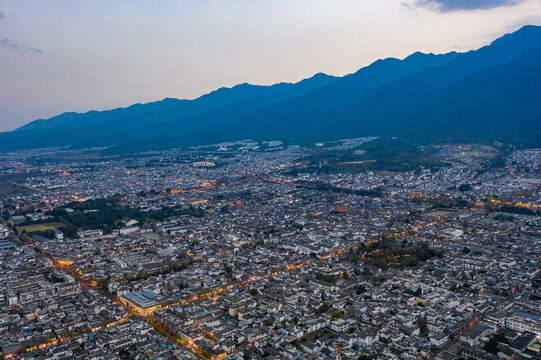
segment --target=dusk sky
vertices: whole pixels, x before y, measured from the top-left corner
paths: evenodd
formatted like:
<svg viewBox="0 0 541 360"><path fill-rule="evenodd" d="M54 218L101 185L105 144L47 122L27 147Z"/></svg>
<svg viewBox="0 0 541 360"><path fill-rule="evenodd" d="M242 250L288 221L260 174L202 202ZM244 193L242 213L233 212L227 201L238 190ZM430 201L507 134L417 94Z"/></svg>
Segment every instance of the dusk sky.
<svg viewBox="0 0 541 360"><path fill-rule="evenodd" d="M439 53L475 49L506 33L514 31L526 24L541 24L541 0L285 0L122 0L110 1L51 0L0 0L0 131L10 130L38 118L46 118L67 111L83 112L92 109L106 109L170 97L193 98L222 86L229 87L239 83L268 84L279 82L295 82L319 72L340 76L353 72L379 58L392 57L402 58L415 51Z"/></svg>

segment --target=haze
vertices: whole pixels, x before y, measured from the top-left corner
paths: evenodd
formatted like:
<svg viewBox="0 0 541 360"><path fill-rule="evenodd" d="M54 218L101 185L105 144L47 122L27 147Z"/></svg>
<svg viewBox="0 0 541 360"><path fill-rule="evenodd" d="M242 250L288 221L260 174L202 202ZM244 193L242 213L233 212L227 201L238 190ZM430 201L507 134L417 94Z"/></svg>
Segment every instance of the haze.
<svg viewBox="0 0 541 360"><path fill-rule="evenodd" d="M161 99L165 97L193 98L222 86L232 86L239 83L270 84L283 81L294 82L320 72L337 75L353 72L377 59L391 56L402 58L417 50L437 53L475 49L504 34L515 30L526 24L541 24L541 0L512 1L500 0L473 1L431 0L214 0L148 1L131 0L113 1L25 1L0 1L0 131L10 130L38 118L45 118L67 111L84 111L105 109Z"/></svg>

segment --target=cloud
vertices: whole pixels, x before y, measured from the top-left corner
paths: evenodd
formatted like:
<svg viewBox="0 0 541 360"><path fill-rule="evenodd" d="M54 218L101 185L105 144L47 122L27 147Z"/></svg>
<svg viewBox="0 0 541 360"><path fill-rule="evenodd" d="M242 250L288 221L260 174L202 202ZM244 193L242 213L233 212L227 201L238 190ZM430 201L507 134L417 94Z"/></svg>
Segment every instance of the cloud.
<svg viewBox="0 0 541 360"><path fill-rule="evenodd" d="M39 54L43 54L43 51L41 49L37 48L30 48L26 49L30 52L31 52Z"/></svg>
<svg viewBox="0 0 541 360"><path fill-rule="evenodd" d="M4 38L0 40L0 46L2 46L11 50L21 50L22 48L17 44L12 41L9 38L5 37ZM38 48L27 47L29 48L24 48L25 51L37 54L43 54L43 50L42 50Z"/></svg>
<svg viewBox="0 0 541 360"><path fill-rule="evenodd" d="M516 5L524 0L415 0L412 6L425 7L436 11L443 12L463 11L484 10L500 7Z"/></svg>
<svg viewBox="0 0 541 360"><path fill-rule="evenodd" d="M0 12L0 20L5 18L6 16L5 15L1 10Z"/></svg>
<svg viewBox="0 0 541 360"><path fill-rule="evenodd" d="M9 39L5 37L1 40L0 41L0 45L13 50L18 50L20 49L18 45L14 43Z"/></svg>

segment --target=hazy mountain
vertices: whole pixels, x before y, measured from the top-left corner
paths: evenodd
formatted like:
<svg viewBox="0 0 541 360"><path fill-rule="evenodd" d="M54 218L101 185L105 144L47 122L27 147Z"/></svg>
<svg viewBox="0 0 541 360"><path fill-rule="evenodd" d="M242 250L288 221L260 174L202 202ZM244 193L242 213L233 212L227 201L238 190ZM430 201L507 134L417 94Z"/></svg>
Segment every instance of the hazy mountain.
<svg viewBox="0 0 541 360"><path fill-rule="evenodd" d="M338 137L351 132L378 134L408 135L427 139L440 139L448 141L466 139L474 140L483 135L483 140L509 140L505 131L499 131L497 122L492 124L485 121L489 118L497 119L488 115L482 116L483 112L502 106L508 107L519 99L515 97L533 87L528 77L518 76L522 69L535 78L535 74L541 70L541 63L529 62L525 60L529 57L535 57L536 51L529 52L528 49L541 49L541 27L528 26L495 41L489 46L462 55L442 66L426 69L415 75L372 90L361 97L354 103L334 114L333 130ZM514 122L517 131L523 131L521 126L540 119L531 118L536 113L532 112L527 116ZM466 79L477 79L475 93L460 88L466 86ZM534 97L528 107L533 110L541 108L541 96ZM497 70L498 81L488 79L481 70L490 68L490 73ZM536 143L532 133L526 132L522 139L529 143ZM460 128L455 127L465 118L470 119ZM484 135L474 131L480 125ZM504 91L508 92L508 98L499 97ZM460 102L463 109L460 114L457 107ZM517 115L522 109L515 109ZM464 104L469 104L467 112ZM469 88L474 85L470 81ZM508 63L502 67L496 67Z"/></svg>
<svg viewBox="0 0 541 360"><path fill-rule="evenodd" d="M432 109L422 121L419 128L426 128L426 135L418 132L411 134L424 140L432 140L437 138L441 140L466 141L490 141L497 139L501 141L530 146L538 146L541 142L541 49L533 49L524 52L512 61L505 64L481 70L462 79L456 84L445 91L437 106ZM443 138L439 134L445 134Z"/></svg>
<svg viewBox="0 0 541 360"><path fill-rule="evenodd" d="M336 80L327 85L311 91L305 95L280 99L286 101L272 101L262 98L244 100L224 107L214 109L197 115L150 126L141 127L112 136L96 139L76 145L78 147L117 145L120 137L123 142L142 142L146 139L169 137L174 136L179 138L181 146L186 136L190 144L194 144L195 140L206 142L220 139L220 134L225 135L224 139L233 140L236 134L242 134L247 137L258 137L258 128L270 120L271 131L280 137L291 129L307 122L312 123L316 117L324 120L326 116L343 104L353 101L368 90L372 88L415 73L430 66L437 65L456 58L457 54L453 53L442 55L416 53L403 60L391 58L377 61L371 65L360 70L355 73ZM274 128L274 124L279 123L283 125L284 129ZM205 141L205 136L209 136L209 140ZM229 134L230 128L235 133ZM188 137L195 134L198 136Z"/></svg>
<svg viewBox="0 0 541 360"><path fill-rule="evenodd" d="M183 100L168 98L159 101L142 104L137 104L124 108L102 111L91 111L84 113L67 112L49 119L41 119L33 121L15 130L22 131L47 128L66 128L87 125L102 122L112 121L140 114L155 114L164 110L168 110L177 117L188 116L245 99L250 97L270 95L290 89L294 84L286 83L281 83L270 86L262 86L243 83L230 88L221 88L193 100ZM325 74L322 79L324 85Z"/></svg>
<svg viewBox="0 0 541 360"><path fill-rule="evenodd" d="M165 100L144 104L138 104L128 107L105 111L91 111L83 114L75 113L65 113L46 120L36 120L11 132L0 134L0 148L7 149L33 148L70 145L112 135L135 128L146 126L153 128L155 124L191 116L235 103L240 102L245 105L247 109L254 109L258 106L264 106L271 103L302 95L312 90L325 85L337 78L320 73L294 84L290 83L281 83L269 86L252 85L246 83L230 88L222 88L193 100L163 99ZM113 144L118 143L119 138L115 137Z"/></svg>
<svg viewBox="0 0 541 360"><path fill-rule="evenodd" d="M221 122L216 120L207 128L192 127L189 132L176 128L174 122L166 125L176 136L172 137L157 129L152 137L160 141L124 138L131 141L119 146L119 150L129 150L146 147L153 148L160 144L175 146L248 138L260 140L274 138L298 141L309 141L367 135L392 136L402 136L418 141L509 141L521 144L536 145L540 143L538 135L541 101L530 79L536 79L541 62L524 61L536 53L527 50L541 48L541 27L528 26L494 41L491 45L453 57L444 65L428 67L413 75L367 90L353 102L342 107L322 105L327 97L317 98L314 94L323 93L345 79L340 79L307 95L257 110L236 118ZM530 101L517 109L514 105L526 100ZM483 74L495 72L492 80ZM522 69L528 76L517 76ZM505 90L508 96L507 100L501 96ZM507 121L509 126L502 126L502 121ZM529 98L521 95L531 92Z"/></svg>
<svg viewBox="0 0 541 360"><path fill-rule="evenodd" d="M334 78L321 74L294 84L279 84L268 87L257 87L245 84L229 89L221 89L193 101L168 99L160 102L101 112L73 115L64 114L48 120L32 123L14 132L0 134L1 148L16 148L65 145L79 147L104 146L116 145L115 151L126 151L165 148L250 138L261 140L277 139L299 141L309 141L371 135L408 137L417 141L502 141L533 145L541 144L539 125L541 121L540 72L541 27L527 26L513 33L503 36L488 46L465 53L452 53L441 55L415 53L402 60L392 59L379 60L353 74L340 78Z"/></svg>

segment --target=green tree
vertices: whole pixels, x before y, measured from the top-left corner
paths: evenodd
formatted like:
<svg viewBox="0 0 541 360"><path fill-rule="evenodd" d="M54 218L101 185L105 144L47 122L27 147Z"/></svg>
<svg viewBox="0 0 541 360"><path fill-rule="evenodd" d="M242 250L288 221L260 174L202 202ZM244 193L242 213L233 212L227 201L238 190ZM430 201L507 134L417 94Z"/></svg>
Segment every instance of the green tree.
<svg viewBox="0 0 541 360"><path fill-rule="evenodd" d="M356 293L359 294L365 293L367 290L365 286L363 285L359 285L357 288Z"/></svg>
<svg viewBox="0 0 541 360"><path fill-rule="evenodd" d="M342 317L343 315L342 311L338 310L334 311L331 315L331 318L334 319L338 319Z"/></svg>
<svg viewBox="0 0 541 360"><path fill-rule="evenodd" d="M428 333L429 334L426 320L422 318L419 318L417 321L417 326L418 324L420 336L424 337L428 337Z"/></svg>

